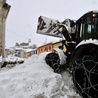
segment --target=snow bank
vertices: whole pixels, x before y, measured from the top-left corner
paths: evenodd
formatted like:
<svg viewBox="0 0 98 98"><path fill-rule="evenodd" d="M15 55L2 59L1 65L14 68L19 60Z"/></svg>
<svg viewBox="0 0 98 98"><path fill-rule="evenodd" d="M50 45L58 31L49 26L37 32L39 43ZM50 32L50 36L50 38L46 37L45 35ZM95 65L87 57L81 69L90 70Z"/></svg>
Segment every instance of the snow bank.
<svg viewBox="0 0 98 98"><path fill-rule="evenodd" d="M43 54L39 56L37 55L35 55L31 57L26 60L25 59L25 63L20 65L16 65L16 66L10 69L8 68L1 69L0 74L0 98L79 98L79 96L74 92L76 91L72 90L73 88L71 78L71 76L66 75L69 73L62 73L62 75L53 72L53 70L45 63L44 58L46 54ZM76 97L71 97L74 96Z"/></svg>

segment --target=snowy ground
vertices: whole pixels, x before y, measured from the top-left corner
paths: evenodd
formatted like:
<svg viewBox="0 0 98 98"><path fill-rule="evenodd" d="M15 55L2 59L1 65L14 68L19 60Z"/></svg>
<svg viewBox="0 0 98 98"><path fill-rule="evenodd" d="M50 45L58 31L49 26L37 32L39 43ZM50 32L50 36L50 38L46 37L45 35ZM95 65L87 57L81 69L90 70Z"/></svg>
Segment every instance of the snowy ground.
<svg viewBox="0 0 98 98"><path fill-rule="evenodd" d="M71 75L66 72L62 73L62 75L60 74L54 73L52 69L45 63L44 58L45 54L41 54L40 56L36 55L33 56L29 58L22 64L17 64L15 67L11 68L5 68L1 69L0 74L0 98L82 98L77 94L76 93L74 89L73 90L74 86L72 80Z"/></svg>

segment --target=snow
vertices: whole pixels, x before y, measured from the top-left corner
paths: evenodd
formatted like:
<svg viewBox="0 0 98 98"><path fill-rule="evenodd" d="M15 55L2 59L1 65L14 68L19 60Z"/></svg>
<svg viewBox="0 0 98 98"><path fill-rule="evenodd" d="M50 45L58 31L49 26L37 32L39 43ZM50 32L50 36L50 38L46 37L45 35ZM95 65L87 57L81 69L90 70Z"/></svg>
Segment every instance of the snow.
<svg viewBox="0 0 98 98"><path fill-rule="evenodd" d="M71 75L66 71L61 74L54 73L52 69L46 64L44 59L47 53L44 53L40 55L34 55L31 57L27 59L26 59L24 63L19 65L19 64L12 68L2 68L0 72L0 98L81 98L75 91L74 86L73 84Z"/></svg>
<svg viewBox="0 0 98 98"><path fill-rule="evenodd" d="M91 44L98 45L98 40L96 39L87 39L89 40L84 40L79 43L76 47L76 48L82 45L87 44Z"/></svg>
<svg viewBox="0 0 98 98"><path fill-rule="evenodd" d="M10 62L20 61L24 61L26 59L18 57L17 57L13 55L9 55L6 59L5 57L5 61ZM0 57L1 60L0 61L2 60Z"/></svg>
<svg viewBox="0 0 98 98"><path fill-rule="evenodd" d="M67 57L61 49L53 48L58 54L60 59L60 64L63 65L66 63L66 59Z"/></svg>

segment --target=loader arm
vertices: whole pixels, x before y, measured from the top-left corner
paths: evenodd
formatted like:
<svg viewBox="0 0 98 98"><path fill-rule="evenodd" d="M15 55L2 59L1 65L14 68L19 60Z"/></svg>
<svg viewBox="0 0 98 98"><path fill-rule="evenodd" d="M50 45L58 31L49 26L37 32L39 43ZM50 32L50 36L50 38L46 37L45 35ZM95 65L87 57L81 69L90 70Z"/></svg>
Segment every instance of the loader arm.
<svg viewBox="0 0 98 98"><path fill-rule="evenodd" d="M49 18L42 16L41 15L38 19L37 33L40 34L42 34L55 37L60 37L60 38L64 37L64 40L62 40L62 46L65 46L67 50L65 54L67 57L67 64L68 62L67 66L69 64L70 58L72 53L75 48L76 35L75 30L76 32L76 28L75 21L74 21L70 19L66 19L62 22L60 22L60 21Z"/></svg>

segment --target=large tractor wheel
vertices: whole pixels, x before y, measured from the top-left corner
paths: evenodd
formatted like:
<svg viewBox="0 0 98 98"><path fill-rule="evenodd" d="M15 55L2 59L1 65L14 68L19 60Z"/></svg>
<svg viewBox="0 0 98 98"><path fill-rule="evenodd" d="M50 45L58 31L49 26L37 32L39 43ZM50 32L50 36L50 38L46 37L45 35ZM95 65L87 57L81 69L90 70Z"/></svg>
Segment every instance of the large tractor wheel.
<svg viewBox="0 0 98 98"><path fill-rule="evenodd" d="M72 72L73 80L75 87L80 95L84 98L98 98L98 59L97 61L94 57L90 56L83 56L83 57L79 59L74 62Z"/></svg>
<svg viewBox="0 0 98 98"><path fill-rule="evenodd" d="M49 53L45 58L46 63L51 67L53 68L51 69L55 70L53 71L59 73L60 71L59 66L60 68L60 59L58 55L59 54L53 53Z"/></svg>

